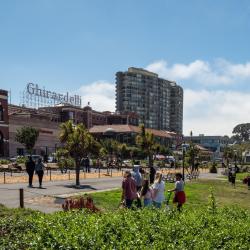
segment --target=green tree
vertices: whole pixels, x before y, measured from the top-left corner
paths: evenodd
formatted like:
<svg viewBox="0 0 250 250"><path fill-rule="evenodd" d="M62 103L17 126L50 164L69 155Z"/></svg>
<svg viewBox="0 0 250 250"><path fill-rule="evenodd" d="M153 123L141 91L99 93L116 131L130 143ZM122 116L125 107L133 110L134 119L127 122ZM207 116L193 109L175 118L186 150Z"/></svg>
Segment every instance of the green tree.
<svg viewBox="0 0 250 250"><path fill-rule="evenodd" d="M187 161L188 163L191 167L191 172L193 172L195 168L195 159L198 158L200 151L198 147L193 143L191 142L188 150L187 151L186 155L187 157Z"/></svg>
<svg viewBox="0 0 250 250"><path fill-rule="evenodd" d="M244 142L249 141L250 135L250 123L245 123L243 124L239 124L235 127L234 128L232 133L234 134L234 138L238 140L240 142Z"/></svg>
<svg viewBox="0 0 250 250"><path fill-rule="evenodd" d="M68 153L69 156L73 158L75 163L76 177L76 186L78 187L80 184L80 166L81 160L82 158L87 156L93 149L93 145L96 145L96 141L88 131L83 125L84 124L73 125L72 121L69 121L64 123L60 125L61 131L59 137L60 141L64 144L63 148L65 153Z"/></svg>
<svg viewBox="0 0 250 250"><path fill-rule="evenodd" d="M121 165L122 165L124 157L127 153L128 152L128 148L126 144L124 143L118 145L118 150L120 158Z"/></svg>
<svg viewBox="0 0 250 250"><path fill-rule="evenodd" d="M109 161L111 161L112 156L116 155L118 150L118 142L113 139L105 139L101 141L101 149L102 147L101 152L102 156L106 158L106 159L107 165Z"/></svg>
<svg viewBox="0 0 250 250"><path fill-rule="evenodd" d="M33 149L38 138L39 134L39 130L36 129L32 127L23 127L20 129L18 129L15 138L15 140L23 145L29 154L32 154Z"/></svg>
<svg viewBox="0 0 250 250"><path fill-rule="evenodd" d="M232 147L226 146L223 150L223 156L226 161L226 165L228 166L231 159L232 160L234 157L234 151Z"/></svg>
<svg viewBox="0 0 250 250"><path fill-rule="evenodd" d="M140 125L140 131L139 135L136 136L136 145L142 149L142 150L148 158L148 163L149 167L153 166L153 155L155 148L155 139L154 135L150 132L146 131L145 128L144 124Z"/></svg>

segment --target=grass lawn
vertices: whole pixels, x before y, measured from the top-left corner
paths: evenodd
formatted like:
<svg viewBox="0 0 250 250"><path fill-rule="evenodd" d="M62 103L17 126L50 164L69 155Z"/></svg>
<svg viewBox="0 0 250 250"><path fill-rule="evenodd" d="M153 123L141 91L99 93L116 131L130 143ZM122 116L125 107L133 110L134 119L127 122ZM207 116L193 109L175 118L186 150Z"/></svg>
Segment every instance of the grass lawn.
<svg viewBox="0 0 250 250"><path fill-rule="evenodd" d="M241 182L242 184L243 179L248 176L250 176L250 173L237 173L236 176L236 180L237 182ZM226 179L229 177L224 175L219 178Z"/></svg>
<svg viewBox="0 0 250 250"><path fill-rule="evenodd" d="M215 198L218 206L231 205L237 205L243 208L246 208L250 210L250 190L247 190L247 186L240 183L236 183L236 188L234 188L225 180L208 180L202 179L190 182L186 182L185 191L187 195L187 202L184 207L190 208L194 208L208 204L208 198L210 194L210 188L212 187L214 191ZM102 208L106 210L116 210L119 204L121 195L121 190L119 189L110 191L93 193L91 194L97 207ZM173 188L174 184L172 183L166 183L166 190Z"/></svg>

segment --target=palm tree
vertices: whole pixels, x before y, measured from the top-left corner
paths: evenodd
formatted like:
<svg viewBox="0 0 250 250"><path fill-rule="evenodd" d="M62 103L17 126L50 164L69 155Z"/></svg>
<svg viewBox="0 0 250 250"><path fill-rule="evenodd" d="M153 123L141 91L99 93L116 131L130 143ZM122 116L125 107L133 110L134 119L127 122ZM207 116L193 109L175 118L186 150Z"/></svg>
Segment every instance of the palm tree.
<svg viewBox="0 0 250 250"><path fill-rule="evenodd" d="M105 158L106 159L107 173L108 175L109 173L109 164L111 161L112 156L114 151L114 140L112 139L103 139L105 140L101 140L100 145L101 143L101 147L100 152L101 156Z"/></svg>
<svg viewBox="0 0 250 250"><path fill-rule="evenodd" d="M64 144L64 147L63 147L74 160L75 161L76 177L76 186L79 187L80 185L80 167L81 159L86 156L92 151L94 146L96 142L92 136L85 128L83 124L73 125L72 121L69 121L62 124L61 125L61 132L59 136L60 141Z"/></svg>
<svg viewBox="0 0 250 250"><path fill-rule="evenodd" d="M137 146L139 146L148 157L148 163L149 167L153 166L153 155L155 147L155 139L154 135L150 132L146 131L145 128L144 124L140 125L140 127L141 130L139 134L139 135L136 136L136 142Z"/></svg>
<svg viewBox="0 0 250 250"><path fill-rule="evenodd" d="M198 157L200 149L199 151L199 148L195 144L191 142L190 145L190 146L187 152L188 160L189 158L188 162L191 166L191 172L192 174L195 169L195 158Z"/></svg>
<svg viewBox="0 0 250 250"><path fill-rule="evenodd" d="M120 157L121 167L123 162L123 161L125 153L126 154L128 150L128 149L126 144L124 143L118 145L118 150Z"/></svg>

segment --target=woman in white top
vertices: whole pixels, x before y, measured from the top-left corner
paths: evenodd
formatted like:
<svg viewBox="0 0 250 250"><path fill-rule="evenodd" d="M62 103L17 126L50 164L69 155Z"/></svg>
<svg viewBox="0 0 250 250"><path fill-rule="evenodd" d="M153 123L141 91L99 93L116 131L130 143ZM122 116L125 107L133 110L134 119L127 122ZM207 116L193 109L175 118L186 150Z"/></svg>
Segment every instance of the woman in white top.
<svg viewBox="0 0 250 250"><path fill-rule="evenodd" d="M165 188L165 183L162 179L162 173L158 172L157 172L155 177L155 181L153 185L152 184L153 192L153 205L157 208L161 208L161 206L165 198L164 194Z"/></svg>

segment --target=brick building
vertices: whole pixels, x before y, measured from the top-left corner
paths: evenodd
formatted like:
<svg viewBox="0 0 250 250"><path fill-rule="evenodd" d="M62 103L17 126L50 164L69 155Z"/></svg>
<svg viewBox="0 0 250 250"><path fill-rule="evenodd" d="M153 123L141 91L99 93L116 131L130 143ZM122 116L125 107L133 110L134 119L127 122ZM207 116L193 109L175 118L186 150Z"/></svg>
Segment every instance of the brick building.
<svg viewBox="0 0 250 250"><path fill-rule="evenodd" d="M9 137L9 125L8 106L8 92L0 89L0 157L5 157L9 155L9 149L8 145Z"/></svg>
<svg viewBox="0 0 250 250"><path fill-rule="evenodd" d="M83 108L74 106L69 104L61 104L51 107L44 107L36 109L34 108L29 108L22 106L8 104L8 92L4 90L0 90L0 157L4 157L22 155L26 153L24 147L15 140L16 131L25 126L30 126L39 130L39 136L34 148L34 154L45 155L49 155L54 152L60 145L59 138L60 124L69 120L72 120L74 124L83 123L87 129L91 128L98 125L117 124L125 124L138 125L138 116L134 113L121 113L123 114L108 112L100 112L93 110L89 105Z"/></svg>

